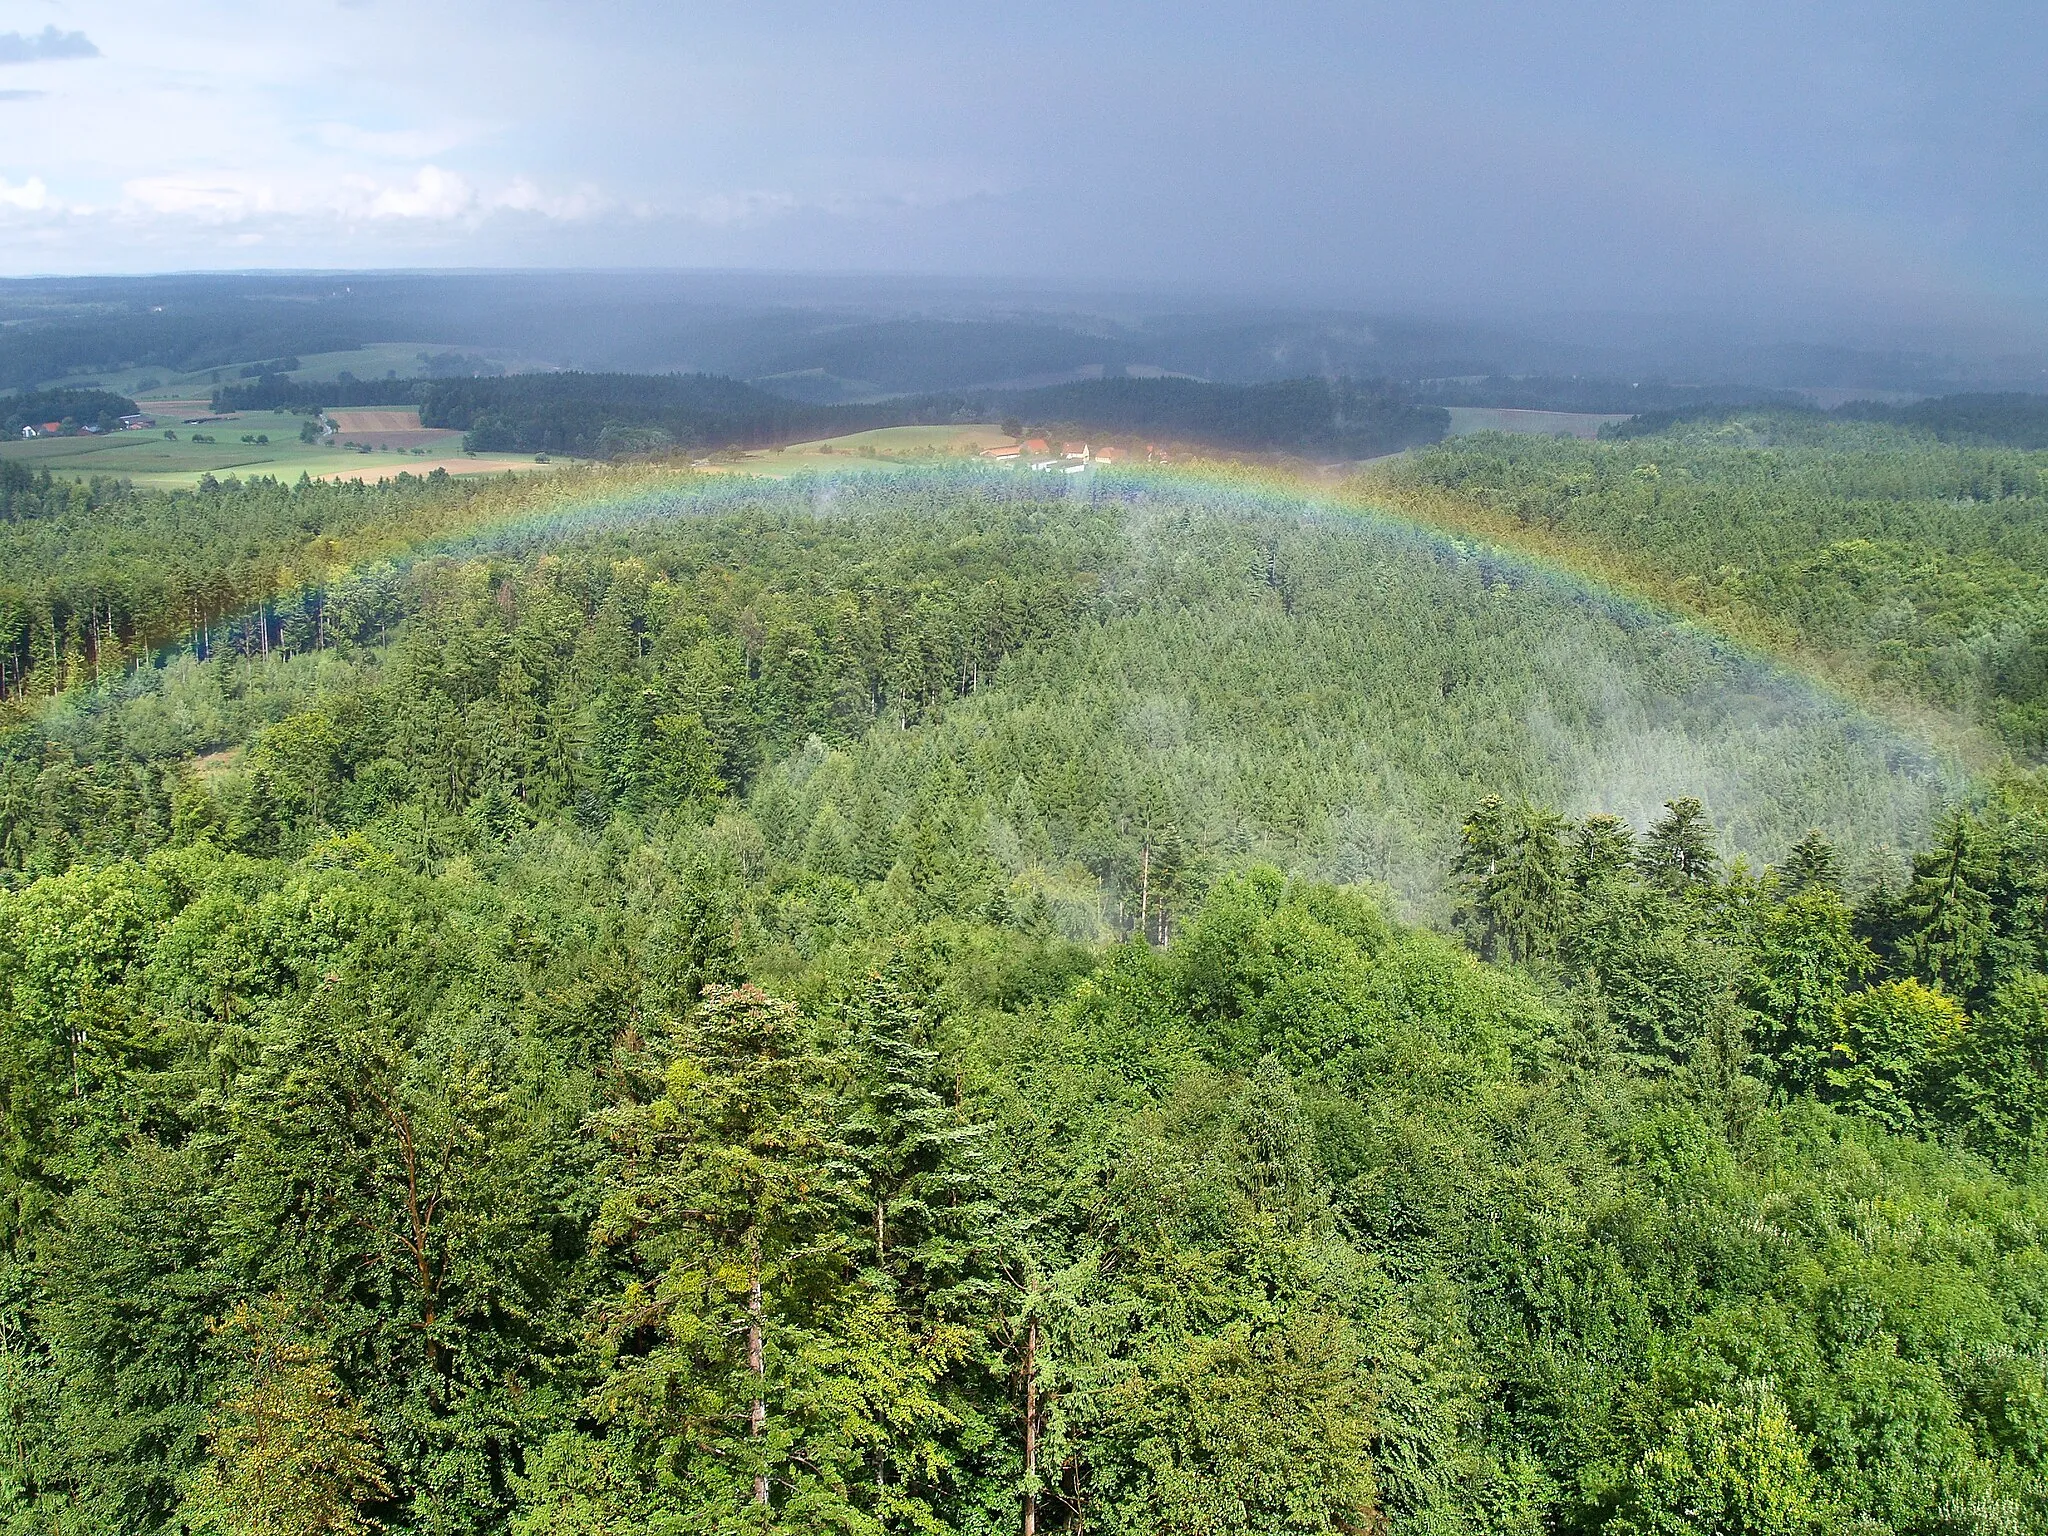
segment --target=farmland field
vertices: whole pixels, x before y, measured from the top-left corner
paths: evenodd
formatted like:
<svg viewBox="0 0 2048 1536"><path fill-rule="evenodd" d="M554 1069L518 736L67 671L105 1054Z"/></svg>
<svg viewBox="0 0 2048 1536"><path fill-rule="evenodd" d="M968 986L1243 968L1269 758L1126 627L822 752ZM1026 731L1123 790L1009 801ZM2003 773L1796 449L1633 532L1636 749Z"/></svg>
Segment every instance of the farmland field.
<svg viewBox="0 0 2048 1536"><path fill-rule="evenodd" d="M442 428L421 427L418 409L413 407L333 408L325 414L335 429L333 436L336 445L365 444L374 449L403 450L422 449L440 455L460 453L462 434Z"/></svg>
<svg viewBox="0 0 2048 1536"><path fill-rule="evenodd" d="M804 471L842 471L895 463L977 458L984 449L1014 441L991 423L882 428L748 453L736 464L707 466L778 478Z"/></svg>
<svg viewBox="0 0 2048 1536"><path fill-rule="evenodd" d="M299 434L304 418L285 413L246 412L190 427L181 423L157 430L0 443L0 458L22 462L57 475L83 478L104 475L130 479L140 486L166 489L196 485L202 474L255 476L382 479L404 472L423 474L440 467L452 474L475 474L536 467L531 457L515 455L463 455L459 435L417 430L370 436L367 451L330 444L302 444ZM158 420L171 423L176 417L166 412ZM213 441L193 442L194 432ZM244 438L269 438L268 442L244 442ZM381 449L376 437L388 438Z"/></svg>

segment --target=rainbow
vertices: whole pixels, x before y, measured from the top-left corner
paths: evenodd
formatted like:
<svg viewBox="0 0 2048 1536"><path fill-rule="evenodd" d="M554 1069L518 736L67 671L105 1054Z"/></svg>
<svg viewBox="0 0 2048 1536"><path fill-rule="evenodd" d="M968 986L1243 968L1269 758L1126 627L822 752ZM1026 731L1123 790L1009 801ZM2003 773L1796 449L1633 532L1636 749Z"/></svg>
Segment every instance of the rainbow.
<svg viewBox="0 0 2048 1536"><path fill-rule="evenodd" d="M1988 770L2004 755L1980 728L1856 674L1839 659L1806 651L1784 627L1691 609L1641 566L1542 547L1538 535L1502 526L1478 508L1445 496L1423 497L1389 485L1355 482L1335 488L1280 469L1234 461L1195 461L1180 465L1100 467L1076 476L1029 476L1017 468L971 464L887 464L776 476L745 473L687 474L652 468L576 469L549 479L518 481L461 531L410 543L396 559L508 554L675 517L712 516L803 496L822 508L912 477L987 495L1126 499L1159 495L1256 516L1285 515L1361 525L1423 543L1440 556L1475 563L1491 576L1541 588L1563 601L1596 604L1622 625L1670 625L1699 640L1717 663L1798 687L1869 725L1890 730L1929 755L1972 773Z"/></svg>
<svg viewBox="0 0 2048 1536"><path fill-rule="evenodd" d="M1173 466L1096 467L1084 474L1041 477L1012 467L972 464L876 464L871 460L859 469L799 471L789 475L681 472L656 466L568 466L550 477L506 477L430 508L407 507L404 520L369 526L344 540L319 540L280 566L272 599L226 624L245 631L292 607L321 604L329 591L374 566L403 570L423 562L512 555L662 521L805 503L824 513L841 513L909 478L952 491L1003 498L1125 500L1168 498L1216 511L1343 522L1423 545L1437 558L1474 564L1489 578L1539 588L1565 602L1596 605L1619 625L1675 627L1699 641L1714 661L1738 673L1797 689L1869 729L1888 732L1943 779L1966 776L1998 761L1979 731L1901 698L1883 695L1765 630L1710 622L1622 572L1567 559L1479 526L1468 507L1420 505L1388 486L1322 486L1285 471L1230 461L1199 461ZM156 666L196 649L186 641L157 648Z"/></svg>

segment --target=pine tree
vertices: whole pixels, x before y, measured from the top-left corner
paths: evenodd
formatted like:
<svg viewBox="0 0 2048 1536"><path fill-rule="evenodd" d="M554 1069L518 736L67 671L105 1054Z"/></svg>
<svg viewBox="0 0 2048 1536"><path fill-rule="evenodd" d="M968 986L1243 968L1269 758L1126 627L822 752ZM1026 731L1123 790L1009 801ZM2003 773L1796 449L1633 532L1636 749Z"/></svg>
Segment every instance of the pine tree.
<svg viewBox="0 0 2048 1536"><path fill-rule="evenodd" d="M1566 887L1566 853L1562 835L1568 824L1557 813L1522 802L1515 811L1506 858L1499 869L1490 896L1496 924L1505 941L1505 952L1509 958L1525 962L1551 952L1562 915L1561 906Z"/></svg>
<svg viewBox="0 0 2048 1536"><path fill-rule="evenodd" d="M668 1485L683 1529L768 1531L842 1528L908 1494L886 1490L884 1446L932 1465L931 1435L948 1417L933 1388L962 1349L957 1333L917 1332L862 1261L872 1242L861 1218L868 1202L834 1129L844 1119L834 1089L844 1067L812 1019L751 985L707 988L701 1005L666 1051L659 1095L598 1116L618 1160L618 1176L594 1229L597 1243L623 1252L630 1278L601 1308L616 1359L592 1402L610 1428L610 1456L623 1441L647 1480Z"/></svg>
<svg viewBox="0 0 2048 1536"><path fill-rule="evenodd" d="M871 1228L862 1260L913 1335L932 1341L942 1352L987 1354L1008 1224L1000 1204L992 1197L984 1148L987 1128L963 1119L960 1109L942 1097L938 1054L922 1041L922 1011L894 979L876 973L849 1012L855 1084L839 1134ZM879 1502L900 1506L929 1492L934 1470L955 1456L927 1431L896 1438L875 1448L872 1473Z"/></svg>
<svg viewBox="0 0 2048 1536"><path fill-rule="evenodd" d="M1494 886L1508 857L1511 834L1505 807L1498 795L1487 795L1473 808L1460 828L1460 845L1450 867L1459 889L1458 920L1474 937L1474 947L1487 959L1497 958L1502 933L1493 901Z"/></svg>
<svg viewBox="0 0 2048 1536"><path fill-rule="evenodd" d="M850 1040L857 1076L851 1111L839 1129L874 1228L870 1261L894 1294L919 1315L957 1316L975 1304L964 1293L985 1289L986 1254L997 1233L997 1212L987 1190L982 1151L985 1128L961 1120L959 1112L939 1095L939 1055L922 1042L918 1006L892 978L876 973L850 1011Z"/></svg>
<svg viewBox="0 0 2048 1536"><path fill-rule="evenodd" d="M1549 950L1561 918L1560 904L1566 887L1565 821L1555 813L1523 802L1509 810L1497 796L1488 796L1473 810L1461 829L1461 847L1451 866L1461 888L1460 914L1477 933L1476 947L1489 959L1529 960Z"/></svg>

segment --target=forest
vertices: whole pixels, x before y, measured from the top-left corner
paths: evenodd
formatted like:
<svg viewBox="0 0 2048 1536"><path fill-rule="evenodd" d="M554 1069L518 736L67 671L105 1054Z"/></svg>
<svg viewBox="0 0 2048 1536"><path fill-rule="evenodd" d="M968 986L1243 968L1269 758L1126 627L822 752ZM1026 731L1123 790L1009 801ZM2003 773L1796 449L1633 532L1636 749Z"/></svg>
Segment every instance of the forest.
<svg viewBox="0 0 2048 1536"><path fill-rule="evenodd" d="M1013 415L1030 424L1158 437L1217 449L1296 453L1322 457L1367 458L1441 440L1449 426L1449 415L1437 405L1415 403L1406 387L1387 381L1305 378L1242 385L1218 384L1190 378L1125 378L1102 379L970 397L986 416Z"/></svg>
<svg viewBox="0 0 2048 1536"><path fill-rule="evenodd" d="M424 424L462 430L471 451L539 450L608 457L662 450L769 445L890 425L983 421L1011 417L1032 431L1134 434L1234 450L1368 457L1442 439L1450 418L1440 407L1414 405L1396 385L1313 379L1242 385L1178 378L1109 378L1026 389L911 396L864 404L804 405L730 379L707 376L588 375L569 373L419 382L412 387Z"/></svg>
<svg viewBox="0 0 2048 1536"><path fill-rule="evenodd" d="M9 478L3 567L23 632L0 768L0 1528L12 1532L1303 1532L2021 1532L2048 1520L2048 874L2048 781L2013 764L1977 777L1886 721L1704 629L1466 539L1247 480L925 471L835 483L582 471L573 493L431 480L145 493ZM2027 461L1932 448L1718 445L1657 448L1666 485L1712 471L1735 506L1768 459L1794 533L1928 505L1969 472L2017 502ZM1487 440L1425 453L1418 472L1544 507L1562 471L1637 486L1642 445ZM1987 523L1957 523L1941 552L2022 555Z"/></svg>
<svg viewBox="0 0 2048 1536"><path fill-rule="evenodd" d="M399 406L417 404L424 379L344 379L298 382L282 371L259 372L242 381L212 388L209 401L214 412L261 411L286 411L310 413L334 407Z"/></svg>
<svg viewBox="0 0 2048 1536"><path fill-rule="evenodd" d="M1603 564L1675 607L1826 663L1838 680L1871 693L1901 697L1983 727L2000 746L2034 762L2048 746L2048 455L1941 438L1931 428L1840 419L1821 413L1721 412L1599 442L1482 434L1455 440L1392 466L1383 483L1392 494L1439 494L1433 513L1459 524L1461 506L1480 514L1475 524L1575 564Z"/></svg>

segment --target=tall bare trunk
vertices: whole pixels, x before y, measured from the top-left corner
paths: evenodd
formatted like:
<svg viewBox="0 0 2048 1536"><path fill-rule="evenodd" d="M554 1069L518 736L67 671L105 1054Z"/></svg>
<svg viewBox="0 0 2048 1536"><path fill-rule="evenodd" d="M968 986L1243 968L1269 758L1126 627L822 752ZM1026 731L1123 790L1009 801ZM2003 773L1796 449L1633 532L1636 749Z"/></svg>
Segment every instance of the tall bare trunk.
<svg viewBox="0 0 2048 1536"><path fill-rule="evenodd" d="M1140 921L1141 935L1149 942L1151 938L1149 920L1149 840L1143 847L1141 882L1141 902Z"/></svg>
<svg viewBox="0 0 2048 1536"><path fill-rule="evenodd" d="M749 1414L749 1436L757 1441L764 1437L766 1420L762 1318L762 1287L759 1243L756 1237L750 1251L751 1275L748 1309L747 1341L748 1367L753 1379L755 1393ZM768 1477L765 1465L757 1469L753 1482L753 1502L764 1507L769 1501Z"/></svg>
<svg viewBox="0 0 2048 1536"><path fill-rule="evenodd" d="M1023 1365L1024 1387L1024 1446L1022 1512L1022 1536L1036 1536L1038 1511L1035 1486L1037 1461L1038 1409L1035 1359L1038 1340L1038 1325L1035 1316L1027 1324Z"/></svg>

